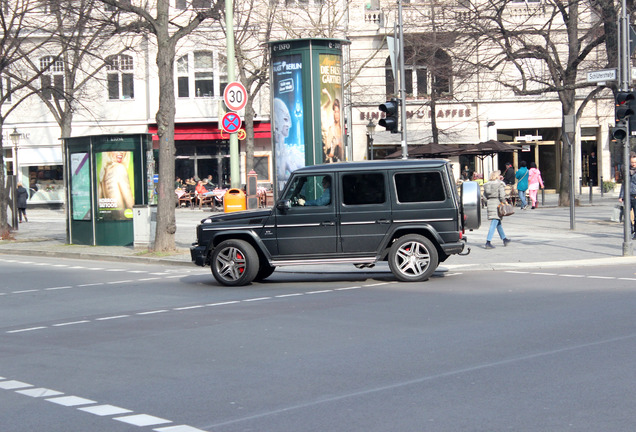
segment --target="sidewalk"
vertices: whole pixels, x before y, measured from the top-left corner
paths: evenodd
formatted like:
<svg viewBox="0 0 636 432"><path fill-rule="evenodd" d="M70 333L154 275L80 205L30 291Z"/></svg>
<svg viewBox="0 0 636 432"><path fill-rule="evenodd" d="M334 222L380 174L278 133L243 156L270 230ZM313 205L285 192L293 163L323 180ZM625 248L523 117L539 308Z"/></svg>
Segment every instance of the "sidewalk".
<svg viewBox="0 0 636 432"><path fill-rule="evenodd" d="M513 241L505 248L496 234L493 243L495 249L487 250L483 248L489 225L484 208L481 229L466 233L468 246L472 250L468 256L452 256L439 268L460 271L469 270L545 268L571 265L636 263L636 257L623 257L623 224L610 221L612 209L618 202L618 193L609 193L602 197L597 193L590 204L588 195L576 195L581 204L575 208L575 229L570 231L570 208L557 206L558 195L545 194L545 204L536 209L521 210L517 208L515 214L503 220L504 232ZM203 210L183 208L176 209L177 230L175 239L178 253L167 256L158 256L131 247L68 245L66 241L65 213L63 209L57 210L38 208L28 208L29 223L21 223L13 241L0 241L0 254L12 254L38 256L60 256L85 259L117 261L130 261L192 266L188 248L195 239L195 229L198 223L212 212L208 209ZM349 263L326 268L314 266L293 266L280 269L289 272L350 272L353 267ZM364 271L388 271L388 266L380 264L374 269Z"/></svg>

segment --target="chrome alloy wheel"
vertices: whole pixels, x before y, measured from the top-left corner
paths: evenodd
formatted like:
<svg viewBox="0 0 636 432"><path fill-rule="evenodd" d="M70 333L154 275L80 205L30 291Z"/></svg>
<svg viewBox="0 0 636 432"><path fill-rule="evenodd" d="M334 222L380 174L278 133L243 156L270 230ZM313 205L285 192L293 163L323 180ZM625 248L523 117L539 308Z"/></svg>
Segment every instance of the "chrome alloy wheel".
<svg viewBox="0 0 636 432"><path fill-rule="evenodd" d="M405 275L418 276L422 275L426 270L430 263L430 256L427 249L422 244L415 241L411 241L398 248L395 258L398 269Z"/></svg>
<svg viewBox="0 0 636 432"><path fill-rule="evenodd" d="M215 262L216 270L220 276L231 281L236 281L243 275L246 269L246 259L241 250L235 247L226 247L216 257Z"/></svg>
<svg viewBox="0 0 636 432"><path fill-rule="evenodd" d="M421 235L415 234L408 234L396 240L391 247L389 254L389 265L394 275L401 281L414 282L424 281L428 279L438 266L439 261L437 249L429 239Z"/></svg>
<svg viewBox="0 0 636 432"><path fill-rule="evenodd" d="M227 286L237 286L246 285L252 282L256 276L260 266L259 262L259 258L253 246L246 241L242 240L226 240L218 245L213 252L210 260L213 274L216 280L220 283Z"/></svg>

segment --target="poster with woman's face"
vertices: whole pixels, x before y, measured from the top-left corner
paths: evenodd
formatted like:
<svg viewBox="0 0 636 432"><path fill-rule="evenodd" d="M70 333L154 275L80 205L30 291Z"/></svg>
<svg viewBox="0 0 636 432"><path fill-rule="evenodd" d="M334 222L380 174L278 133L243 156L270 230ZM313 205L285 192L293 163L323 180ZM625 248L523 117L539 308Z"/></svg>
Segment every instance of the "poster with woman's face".
<svg viewBox="0 0 636 432"><path fill-rule="evenodd" d="M133 218L134 194L134 177L133 152L129 151L110 151L104 152L96 153L96 171L98 188L97 215L99 219L110 220L129 220Z"/></svg>
<svg viewBox="0 0 636 432"><path fill-rule="evenodd" d="M345 161L344 148L344 134L342 105L343 93L341 69L341 57L337 55L325 54L321 54L319 58L321 101L321 131L322 137L323 163L331 163Z"/></svg>
<svg viewBox="0 0 636 432"><path fill-rule="evenodd" d="M273 75L273 130L276 171L276 184L280 192L292 171L305 166L304 114L303 109L302 86L302 63L300 54L275 57L272 65Z"/></svg>

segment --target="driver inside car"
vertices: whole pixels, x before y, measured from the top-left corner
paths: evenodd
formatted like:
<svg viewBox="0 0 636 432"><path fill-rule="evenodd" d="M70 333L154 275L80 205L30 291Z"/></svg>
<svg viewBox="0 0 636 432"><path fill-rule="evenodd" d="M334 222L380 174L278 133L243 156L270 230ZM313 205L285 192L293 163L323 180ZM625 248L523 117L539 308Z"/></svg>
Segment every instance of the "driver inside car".
<svg viewBox="0 0 636 432"><path fill-rule="evenodd" d="M323 191L322 195L316 199L312 200L306 200L301 197L298 200L298 204L302 206L325 206L330 204L331 198L331 184L329 175L322 178L322 183Z"/></svg>

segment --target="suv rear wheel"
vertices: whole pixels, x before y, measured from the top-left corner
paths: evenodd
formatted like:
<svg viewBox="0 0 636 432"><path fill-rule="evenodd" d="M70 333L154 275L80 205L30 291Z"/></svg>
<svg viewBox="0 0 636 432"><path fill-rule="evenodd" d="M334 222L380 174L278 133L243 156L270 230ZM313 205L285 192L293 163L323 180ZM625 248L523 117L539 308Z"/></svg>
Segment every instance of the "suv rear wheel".
<svg viewBox="0 0 636 432"><path fill-rule="evenodd" d="M219 244L215 249L211 258L211 266L212 272L216 280L220 283L227 286L239 286L246 285L252 282L256 276L259 270L259 260L258 255L254 248L247 242L242 240L226 240Z"/></svg>
<svg viewBox="0 0 636 432"><path fill-rule="evenodd" d="M400 281L411 282L425 281L430 277L437 267L439 262L438 254L437 250L431 241L423 236L415 234L410 234L399 238L395 242L391 247L389 253L389 265L392 272Z"/></svg>

